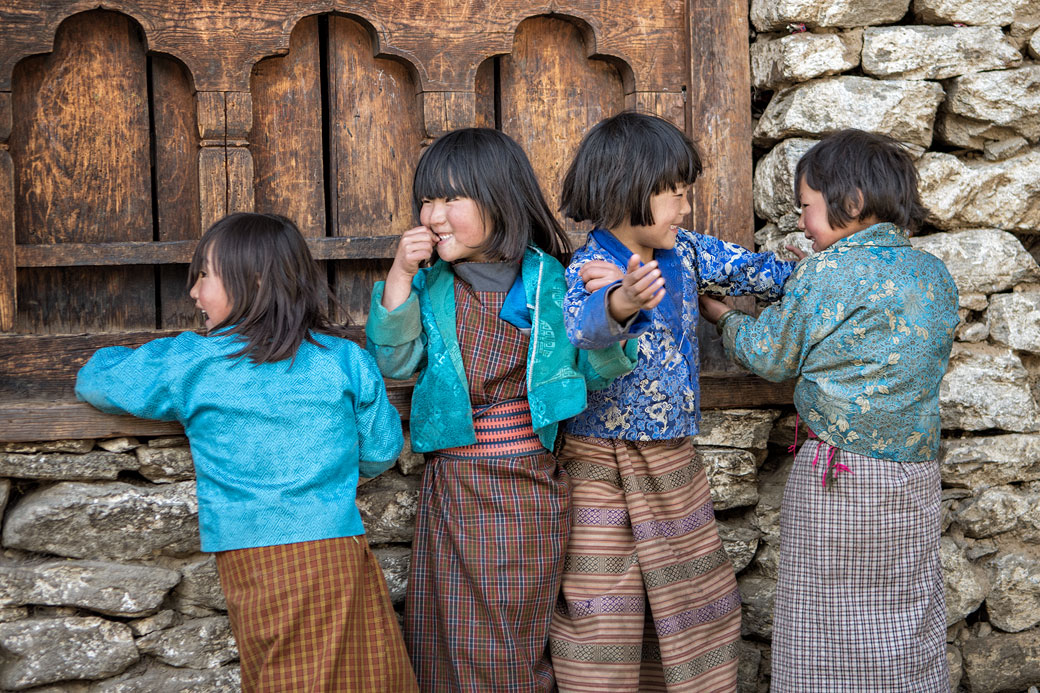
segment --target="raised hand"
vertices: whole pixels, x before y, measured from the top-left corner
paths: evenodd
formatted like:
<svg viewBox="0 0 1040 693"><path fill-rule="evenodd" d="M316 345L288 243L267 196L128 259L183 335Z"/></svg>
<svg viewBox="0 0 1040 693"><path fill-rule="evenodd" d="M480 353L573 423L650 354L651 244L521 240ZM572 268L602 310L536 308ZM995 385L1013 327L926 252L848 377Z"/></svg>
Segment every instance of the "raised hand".
<svg viewBox="0 0 1040 693"><path fill-rule="evenodd" d="M623 279L624 275L621 269L611 262L600 260L591 260L580 266L579 275L585 286L585 290L592 293L619 280Z"/></svg>
<svg viewBox="0 0 1040 693"><path fill-rule="evenodd" d="M419 226L402 233L394 260L386 278L382 300L382 304L389 312L403 304L408 298L411 292L411 281L423 262L429 260L432 256L438 238L427 226Z"/></svg>
<svg viewBox="0 0 1040 693"><path fill-rule="evenodd" d="M657 261L652 261L642 266L640 256L633 254L628 263L627 271L618 287L610 292L608 299L609 311L613 319L620 323L626 322L632 315L641 310L649 310L657 306L665 296L664 279L661 275Z"/></svg>

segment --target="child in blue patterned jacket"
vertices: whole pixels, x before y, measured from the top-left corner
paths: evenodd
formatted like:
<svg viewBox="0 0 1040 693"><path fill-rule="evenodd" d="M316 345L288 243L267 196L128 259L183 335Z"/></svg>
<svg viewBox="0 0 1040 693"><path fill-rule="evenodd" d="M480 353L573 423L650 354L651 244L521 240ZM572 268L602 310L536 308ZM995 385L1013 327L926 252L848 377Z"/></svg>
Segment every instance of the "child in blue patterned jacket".
<svg viewBox="0 0 1040 693"><path fill-rule="evenodd" d="M726 350L738 363L773 381L797 377L795 407L814 435L798 452L781 502L779 571L774 618L771 691L788 692L835 691L949 691L945 646L946 620L940 559L939 386L948 362L958 315L957 291L941 260L912 248L906 235L924 220L913 160L898 143L876 134L849 129L824 138L799 161L795 175L795 197L802 210L799 225L817 253L802 262L788 282L782 302L754 318L703 298L703 315L720 326Z"/></svg>
<svg viewBox="0 0 1040 693"><path fill-rule="evenodd" d="M208 335L186 332L178 336L154 340L137 348L113 347L97 351L77 375L76 396L104 411L183 423L195 464L202 550L214 552L241 661L242 690L371 691L415 691L416 685L379 564L367 545L355 495L359 476L374 477L393 464L404 444L399 416L388 400L383 382L372 358L326 318L328 287L294 223L276 215L240 213L219 220L201 237L189 269L190 295L202 311Z"/></svg>
<svg viewBox="0 0 1040 693"><path fill-rule="evenodd" d="M563 182L562 207L567 216L596 226L570 263L565 311L568 335L579 348L597 348L621 340L638 340L638 360L634 370L599 392L590 393L588 408L569 422L560 458L571 478L573 503L571 534L561 596L551 631L553 659L561 690L615 691L652 690L684 691L735 690L741 604L733 569L718 536L705 471L688 437L699 432L697 297L700 292L777 298L794 264L676 226L689 212L688 189L702 169L691 141L671 123L650 115L626 112L600 122L584 138ZM613 274L620 280L591 292L589 281Z"/></svg>

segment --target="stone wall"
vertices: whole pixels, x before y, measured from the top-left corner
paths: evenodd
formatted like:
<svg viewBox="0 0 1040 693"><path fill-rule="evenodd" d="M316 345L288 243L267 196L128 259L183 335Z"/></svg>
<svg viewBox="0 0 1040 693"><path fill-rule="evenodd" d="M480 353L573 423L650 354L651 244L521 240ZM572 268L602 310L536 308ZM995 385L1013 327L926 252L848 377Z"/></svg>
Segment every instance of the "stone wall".
<svg viewBox="0 0 1040 693"><path fill-rule="evenodd" d="M914 245L943 259L960 291L961 323L942 391L943 562L947 591L948 654L953 689L976 692L1024 691L1040 684L1040 266L1040 1L1031 0L751 0L753 81L757 109L754 142L760 154L754 174L755 207L762 226L755 235L760 246L775 251L792 242L809 249L797 229L791 179L797 159L823 134L849 126L884 133L908 144L917 161L923 201L933 214ZM773 429L765 462L758 470L758 505L735 521L761 534L754 557L739 577L745 602L745 642L762 655L757 675L749 656L741 685L744 691L765 690L777 550L777 513L791 458L782 448L793 436L793 418L785 411Z"/></svg>
<svg viewBox="0 0 1040 693"><path fill-rule="evenodd" d="M949 656L954 690L978 692L1024 691L1040 682L1040 265L1040 2L1033 0L751 0L753 39L750 55L757 113L755 193L759 245L770 250L805 241L796 233L791 176L798 157L822 134L848 125L889 134L909 144L918 162L924 199L934 217L915 245L942 258L959 284L962 320L942 394L944 515L942 553L947 583ZM0 511L3 515L0 569L0 689L9 690L140 693L238 691L237 655L211 555L199 553L191 457L184 438L124 439L0 445ZM745 603L741 691L767 691L772 610L778 554L778 516L782 490L792 460L793 410L706 411L699 448L708 462L722 538L735 563ZM359 489L359 506L398 607L403 598L422 457L406 452L392 470Z"/></svg>

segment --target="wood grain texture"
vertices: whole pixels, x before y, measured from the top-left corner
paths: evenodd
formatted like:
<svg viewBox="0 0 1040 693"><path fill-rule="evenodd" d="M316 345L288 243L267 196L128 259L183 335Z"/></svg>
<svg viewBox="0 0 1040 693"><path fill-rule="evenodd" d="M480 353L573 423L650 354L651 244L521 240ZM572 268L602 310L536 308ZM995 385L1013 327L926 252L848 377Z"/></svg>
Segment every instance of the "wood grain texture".
<svg viewBox="0 0 1040 693"><path fill-rule="evenodd" d="M0 332L9 332L14 329L17 307L15 253L14 167L9 152L5 149L0 149Z"/></svg>
<svg viewBox="0 0 1040 693"><path fill-rule="evenodd" d="M222 143L218 146L203 146L199 151L198 160L200 224L202 228L206 229L219 219L228 213L227 199L228 179L225 148Z"/></svg>
<svg viewBox="0 0 1040 693"><path fill-rule="evenodd" d="M154 151L154 168L157 222L156 240L160 242L185 241L193 248L202 231L199 202L198 154L200 140L190 78L183 66L176 61L156 54L149 59L152 85L152 108ZM187 267L159 267L158 299L160 327L189 329L201 327L200 316L186 290Z"/></svg>
<svg viewBox="0 0 1040 693"><path fill-rule="evenodd" d="M14 85L14 124L9 145L15 169L16 238L18 243L50 243L67 241L152 240L152 211L146 59L138 27L126 17L115 13L98 11L81 14L63 24L50 55L21 63ZM21 272L18 277L19 306L15 330L36 333L155 327L154 273L145 267L104 270L45 270Z"/></svg>
<svg viewBox="0 0 1040 693"><path fill-rule="evenodd" d="M294 221L305 237L325 236L326 230L323 154L321 60L317 18L307 18L299 23L292 34L291 48L287 56L265 59L255 66L251 82L253 110L251 149L254 160L254 184L257 211L281 214Z"/></svg>
<svg viewBox="0 0 1040 693"><path fill-rule="evenodd" d="M688 44L692 57L689 95L690 119L689 133L705 160L704 172L695 185L692 216L694 228L750 248L754 248L753 229L750 74L747 6L727 0L706 0L689 4Z"/></svg>
<svg viewBox="0 0 1040 693"><path fill-rule="evenodd" d="M253 183L254 177L254 166L251 152L246 147L227 147L225 151L227 176L227 213L242 212L252 212L255 208Z"/></svg>
<svg viewBox="0 0 1040 693"><path fill-rule="evenodd" d="M518 27L512 53L501 58L501 114L502 130L517 140L527 153L538 176L551 209L557 210L562 177L584 134L598 121L624 109L624 94L621 76L613 65L586 57L590 51L581 32L571 23L559 19L536 17L525 21Z"/></svg>
<svg viewBox="0 0 1040 693"><path fill-rule="evenodd" d="M415 99L417 88L407 70L399 62L375 58L371 35L363 26L347 18L334 16L329 19L328 91L329 97L329 173L333 194L331 199L332 235L355 235L359 225L378 235L398 235L415 224L411 198L411 182L423 137L422 118ZM381 262L340 263L334 268L333 281L335 295L352 321L362 324L366 320L373 282L384 278L387 267Z"/></svg>

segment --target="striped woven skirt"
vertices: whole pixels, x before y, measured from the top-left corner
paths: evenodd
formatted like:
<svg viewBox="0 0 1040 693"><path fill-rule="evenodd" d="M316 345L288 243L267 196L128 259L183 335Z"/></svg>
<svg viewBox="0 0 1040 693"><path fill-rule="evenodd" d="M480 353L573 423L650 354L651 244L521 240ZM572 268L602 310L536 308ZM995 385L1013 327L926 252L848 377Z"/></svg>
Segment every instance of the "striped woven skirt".
<svg viewBox="0 0 1040 693"><path fill-rule="evenodd" d="M572 483L572 524L561 593L550 636L553 661L560 691L686 691L702 693L736 690L741 602L733 569L718 535L705 470L691 443L686 439L646 443L568 436L559 458Z"/></svg>
<svg viewBox="0 0 1040 693"><path fill-rule="evenodd" d="M560 581L568 524L568 489L553 456L542 446L532 428L527 399L502 402L484 411L476 420L477 444L438 452L428 459L420 494L406 606L405 638L422 691L513 692L554 690L554 678L547 650L548 630Z"/></svg>
<svg viewBox="0 0 1040 693"><path fill-rule="evenodd" d="M363 535L221 552L216 554L218 571L228 606L228 614L240 654L242 685L244 693L287 691L306 693L416 691L416 685L380 566Z"/></svg>
<svg viewBox="0 0 1040 693"><path fill-rule="evenodd" d="M772 647L772 692L804 693L837 691L891 693L901 691L920 693L950 691L945 642L946 616L940 557L940 470L936 461L913 463L894 462L846 452L816 439L806 442L797 454L784 493L780 517L781 540Z"/></svg>

